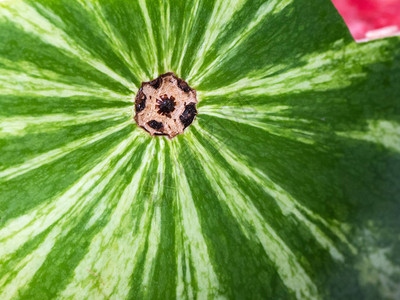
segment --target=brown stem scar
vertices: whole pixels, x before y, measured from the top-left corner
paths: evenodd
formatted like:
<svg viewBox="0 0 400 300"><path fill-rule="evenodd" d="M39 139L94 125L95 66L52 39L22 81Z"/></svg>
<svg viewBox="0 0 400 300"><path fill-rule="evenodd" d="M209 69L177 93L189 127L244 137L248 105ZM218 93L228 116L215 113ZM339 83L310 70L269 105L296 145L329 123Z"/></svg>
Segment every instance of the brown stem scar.
<svg viewBox="0 0 400 300"><path fill-rule="evenodd" d="M135 98L135 122L152 136L168 136L170 139L178 135L183 133L184 129L191 125L194 119L197 114L196 105L198 103L195 90L190 87L187 82L179 78L174 73L170 72L161 75L153 80L146 82L142 82L141 86Z"/></svg>

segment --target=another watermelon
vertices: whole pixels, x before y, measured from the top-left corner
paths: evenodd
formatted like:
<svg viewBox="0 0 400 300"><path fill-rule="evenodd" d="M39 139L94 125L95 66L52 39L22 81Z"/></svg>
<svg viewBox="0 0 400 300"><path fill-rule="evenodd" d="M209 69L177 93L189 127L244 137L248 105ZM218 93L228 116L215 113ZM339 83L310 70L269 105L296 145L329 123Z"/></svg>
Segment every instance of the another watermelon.
<svg viewBox="0 0 400 300"><path fill-rule="evenodd" d="M0 2L0 299L375 299L400 299L400 38L396 37L356 45L330 0L280 0L9 0ZM134 120L134 100L141 83L172 71L197 91L198 115L193 123L175 138L153 137L137 126Z"/></svg>

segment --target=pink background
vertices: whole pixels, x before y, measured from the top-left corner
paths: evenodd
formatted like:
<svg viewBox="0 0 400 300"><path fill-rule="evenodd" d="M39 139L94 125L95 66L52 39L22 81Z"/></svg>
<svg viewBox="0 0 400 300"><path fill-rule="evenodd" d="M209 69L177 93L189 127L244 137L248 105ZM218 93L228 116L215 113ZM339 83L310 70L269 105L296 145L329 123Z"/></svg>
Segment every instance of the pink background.
<svg viewBox="0 0 400 300"><path fill-rule="evenodd" d="M344 19L352 35L357 41L361 41L400 34L400 0L332 0L337 9Z"/></svg>

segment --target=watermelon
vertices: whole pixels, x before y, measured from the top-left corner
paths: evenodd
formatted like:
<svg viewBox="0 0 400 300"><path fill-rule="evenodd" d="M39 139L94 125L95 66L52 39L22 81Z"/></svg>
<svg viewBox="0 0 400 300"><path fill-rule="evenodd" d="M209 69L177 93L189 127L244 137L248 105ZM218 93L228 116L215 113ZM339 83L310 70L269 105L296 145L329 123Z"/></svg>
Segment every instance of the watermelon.
<svg viewBox="0 0 400 300"><path fill-rule="evenodd" d="M12 0L0 2L0 299L399 299L400 295L400 72L400 38L395 37L358 44L353 41L342 19L329 0L202 0ZM174 73L197 92L197 117L182 133L172 138L151 135L135 123L135 98L142 83L169 72Z"/></svg>

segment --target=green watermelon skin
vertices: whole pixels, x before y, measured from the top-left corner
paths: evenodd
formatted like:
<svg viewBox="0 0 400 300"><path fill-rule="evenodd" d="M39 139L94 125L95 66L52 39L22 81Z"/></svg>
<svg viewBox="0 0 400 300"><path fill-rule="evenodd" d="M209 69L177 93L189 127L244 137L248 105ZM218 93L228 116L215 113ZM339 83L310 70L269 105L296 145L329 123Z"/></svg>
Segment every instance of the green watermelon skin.
<svg viewBox="0 0 400 300"><path fill-rule="evenodd" d="M355 43L330 1L174 0L167 1L125 0L8 0L0 2L0 299L400 299L400 182L400 38L396 37L359 44ZM172 70L196 89L199 101L197 118L184 133L173 139L151 137L133 121L134 99L140 84Z"/></svg>

